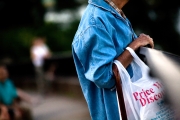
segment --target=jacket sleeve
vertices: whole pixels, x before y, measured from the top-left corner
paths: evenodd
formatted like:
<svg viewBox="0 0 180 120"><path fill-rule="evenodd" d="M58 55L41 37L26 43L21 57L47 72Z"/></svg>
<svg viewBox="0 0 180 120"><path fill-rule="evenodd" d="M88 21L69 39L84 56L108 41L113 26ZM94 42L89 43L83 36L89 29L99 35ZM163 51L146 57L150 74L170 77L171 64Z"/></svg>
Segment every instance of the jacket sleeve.
<svg viewBox="0 0 180 120"><path fill-rule="evenodd" d="M112 68L113 60L115 59L116 53L115 47L113 41L111 37L108 33L105 28L98 26L100 27L94 26L92 26L87 29L80 35L75 39L79 39L74 43L73 48L78 58L82 65L84 70L84 74L86 78L87 79L95 83L98 87L103 88L109 88L109 89L115 86L115 80L113 79L113 75Z"/></svg>

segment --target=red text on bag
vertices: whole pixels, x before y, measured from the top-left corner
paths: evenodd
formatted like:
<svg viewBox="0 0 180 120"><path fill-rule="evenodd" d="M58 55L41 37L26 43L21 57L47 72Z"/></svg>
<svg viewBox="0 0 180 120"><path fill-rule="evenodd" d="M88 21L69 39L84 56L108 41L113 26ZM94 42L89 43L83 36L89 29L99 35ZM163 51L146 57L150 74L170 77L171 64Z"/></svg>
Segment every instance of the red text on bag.
<svg viewBox="0 0 180 120"><path fill-rule="evenodd" d="M153 87L145 90L143 88L141 91L135 92L133 94L134 99L137 101L139 101L142 106L146 106L144 105L152 103L158 100L163 98L164 94L163 90L160 92L156 93L155 91L156 87L157 89L161 89L162 87L162 85L158 82L155 83L151 86Z"/></svg>

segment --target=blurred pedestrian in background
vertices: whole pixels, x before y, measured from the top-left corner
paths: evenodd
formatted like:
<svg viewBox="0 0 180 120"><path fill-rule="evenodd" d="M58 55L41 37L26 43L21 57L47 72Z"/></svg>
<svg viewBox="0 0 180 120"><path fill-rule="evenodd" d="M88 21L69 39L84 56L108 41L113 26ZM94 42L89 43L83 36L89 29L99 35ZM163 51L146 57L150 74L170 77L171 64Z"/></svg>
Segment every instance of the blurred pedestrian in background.
<svg viewBox="0 0 180 120"><path fill-rule="evenodd" d="M38 90L40 94L44 94L45 90L46 81L45 80L45 75L43 67L44 63L44 60L51 57L51 53L48 47L45 43L45 40L47 40L43 37L35 37L33 41L33 42L32 46L30 50L32 62L34 66L36 75L36 81Z"/></svg>
<svg viewBox="0 0 180 120"><path fill-rule="evenodd" d="M31 113L29 109L24 107L20 105L20 101L22 100L27 102L31 104L32 104L36 101L30 95L20 89L16 88L13 83L8 77L9 76L8 73L6 66L4 64L0 64L0 116L2 117L6 117L8 118L6 113L8 112L10 118L13 118L19 120L26 118L26 120L31 120Z"/></svg>
<svg viewBox="0 0 180 120"><path fill-rule="evenodd" d="M45 77L46 83L45 88L46 90L45 91L47 95L51 95L53 91L53 82L55 79L55 71L57 67L57 64L53 62L50 62L47 67L47 70L45 70Z"/></svg>

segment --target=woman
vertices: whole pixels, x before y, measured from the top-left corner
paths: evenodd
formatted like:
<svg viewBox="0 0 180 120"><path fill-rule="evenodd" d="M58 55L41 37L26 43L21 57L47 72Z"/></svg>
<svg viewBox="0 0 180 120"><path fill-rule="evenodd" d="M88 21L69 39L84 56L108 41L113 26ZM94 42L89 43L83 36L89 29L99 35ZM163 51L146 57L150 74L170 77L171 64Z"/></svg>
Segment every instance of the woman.
<svg viewBox="0 0 180 120"><path fill-rule="evenodd" d="M113 62L116 59L120 61L128 71L131 76L133 75L132 70L130 64L133 58L130 54L125 48L130 46L133 50L137 50L140 47L144 46L149 45L153 48L154 46L152 38L149 36L144 34L140 34L138 38L133 30L129 21L126 17L122 11L122 9L129 0L106 0L89 0L88 5L81 19L79 26L72 43L72 51L75 64L78 76L82 89L85 98L87 102L90 113L92 120L119 120L118 108L116 95L115 84L115 79L114 79L118 72L116 68L112 70Z"/></svg>

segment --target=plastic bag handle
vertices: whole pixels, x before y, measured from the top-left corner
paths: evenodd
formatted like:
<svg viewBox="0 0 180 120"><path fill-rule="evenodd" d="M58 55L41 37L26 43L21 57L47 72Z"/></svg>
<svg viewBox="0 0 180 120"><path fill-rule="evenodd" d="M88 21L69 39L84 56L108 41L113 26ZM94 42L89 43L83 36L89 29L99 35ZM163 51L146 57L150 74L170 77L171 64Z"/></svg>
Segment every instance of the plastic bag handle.
<svg viewBox="0 0 180 120"><path fill-rule="evenodd" d="M140 68L143 69L141 70L148 73L149 71L148 72L149 68L141 59L140 59L132 48L128 47L125 49L128 50L133 57L135 62L140 66L144 66Z"/></svg>
<svg viewBox="0 0 180 120"><path fill-rule="evenodd" d="M132 83L130 79L131 79L130 76L127 71L121 63L122 62L117 61L119 60L114 60L114 64L116 65L119 72L118 74L120 78L119 79L122 83L122 84L118 84L116 85L121 87L122 90L122 87L124 87L129 84ZM138 120L138 117L136 111L133 106L133 103L131 102L129 103L131 107L131 109L133 109L134 116L136 119L137 120ZM119 102L120 106L125 104L124 100L124 97L119 97L118 95L118 97L121 101L122 102L123 100L124 103L120 103L120 100ZM122 108L120 113L123 114L122 112L126 111L126 109L123 109L122 111ZM130 94L130 93L126 91L123 91L122 96L124 92L127 92L124 94ZM118 90L118 88L117 88L117 92L121 94L121 91ZM125 96L129 99L131 99L129 96ZM123 120L127 120L127 118L125 119L121 119ZM124 75L122 74L120 73L124 73ZM125 85L123 86L121 85Z"/></svg>

